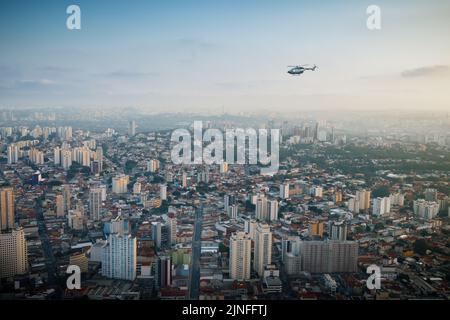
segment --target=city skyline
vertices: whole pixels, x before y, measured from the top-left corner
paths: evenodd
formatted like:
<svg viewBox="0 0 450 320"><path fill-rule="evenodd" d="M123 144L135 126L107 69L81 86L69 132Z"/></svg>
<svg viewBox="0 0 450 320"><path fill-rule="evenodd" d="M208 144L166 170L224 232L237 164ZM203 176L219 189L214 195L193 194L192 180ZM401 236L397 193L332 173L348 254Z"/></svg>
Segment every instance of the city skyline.
<svg viewBox="0 0 450 320"><path fill-rule="evenodd" d="M152 1L50 0L4 0L0 6L0 270L0 300L110 300L115 306L119 300L147 300L146 310L163 309L166 316L274 316L285 304L303 312L304 300L333 301L332 312L337 313L334 302L347 300L365 308L364 301L392 300L450 300L450 41L450 2L442 0L357 1L255 0L183 0Z"/></svg>

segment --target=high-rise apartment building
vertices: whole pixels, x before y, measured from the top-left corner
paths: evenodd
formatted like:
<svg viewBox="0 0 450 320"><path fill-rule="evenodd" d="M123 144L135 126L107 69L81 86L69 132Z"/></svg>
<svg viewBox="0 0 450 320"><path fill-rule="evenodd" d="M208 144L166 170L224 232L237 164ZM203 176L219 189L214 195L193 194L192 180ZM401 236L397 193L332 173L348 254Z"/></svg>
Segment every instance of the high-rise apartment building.
<svg viewBox="0 0 450 320"><path fill-rule="evenodd" d="M127 280L133 281L136 277L136 238L128 234L110 234L107 241L102 250L102 275L109 278Z"/></svg>
<svg viewBox="0 0 450 320"><path fill-rule="evenodd" d="M347 241L347 235L348 231L347 228L347 224L344 222L334 222L332 223L331 224L331 240Z"/></svg>
<svg viewBox="0 0 450 320"><path fill-rule="evenodd" d="M106 234L128 234L130 230L130 226L129 221L125 219L120 215L117 216L117 217L106 223L105 224L105 228L104 230Z"/></svg>
<svg viewBox="0 0 450 320"><path fill-rule="evenodd" d="M154 242L155 247L158 249L160 249L162 244L162 226L161 222L152 222L152 239Z"/></svg>
<svg viewBox="0 0 450 320"><path fill-rule="evenodd" d="M61 151L62 151L60 147L56 147L55 149L54 147L54 165L57 166L61 165Z"/></svg>
<svg viewBox="0 0 450 320"><path fill-rule="evenodd" d="M10 229L14 228L14 189L10 187L0 188L0 232Z"/></svg>
<svg viewBox="0 0 450 320"><path fill-rule="evenodd" d="M63 149L61 152L61 164L64 169L67 170L71 167L73 162L72 158L72 154L71 150L67 149Z"/></svg>
<svg viewBox="0 0 450 320"><path fill-rule="evenodd" d="M321 198L323 195L323 188L319 186L314 186L316 187L311 188L311 196L318 198Z"/></svg>
<svg viewBox="0 0 450 320"><path fill-rule="evenodd" d="M209 172L207 170L203 170L197 174L197 182L200 183L209 183Z"/></svg>
<svg viewBox="0 0 450 320"><path fill-rule="evenodd" d="M87 147L77 147L72 150L72 159L78 163L83 166L90 167L91 165L91 150Z"/></svg>
<svg viewBox="0 0 450 320"><path fill-rule="evenodd" d="M236 204L236 196L234 195L228 195L228 194L224 196L224 210L227 215L229 211L228 211L230 206Z"/></svg>
<svg viewBox="0 0 450 320"><path fill-rule="evenodd" d="M141 188L142 186L140 182L135 182L133 185L133 194L135 195L139 195L141 192Z"/></svg>
<svg viewBox="0 0 450 320"><path fill-rule="evenodd" d="M353 241L332 241L302 241L300 245L300 249L302 264L302 270L314 273L327 273L350 272L357 272L358 247L358 243Z"/></svg>
<svg viewBox="0 0 450 320"><path fill-rule="evenodd" d="M437 189L433 188L426 188L424 192L424 197L426 201L433 202L437 201L438 192Z"/></svg>
<svg viewBox="0 0 450 320"><path fill-rule="evenodd" d="M228 163L226 162L222 162L220 165L220 173L222 173L223 174L228 172Z"/></svg>
<svg viewBox="0 0 450 320"><path fill-rule="evenodd" d="M172 285L172 264L171 257L169 256L158 256L156 266L156 287L159 289L169 287Z"/></svg>
<svg viewBox="0 0 450 320"><path fill-rule="evenodd" d="M312 236L318 236L322 237L323 236L324 228L324 223L319 221L314 221L309 224L309 234Z"/></svg>
<svg viewBox="0 0 450 320"><path fill-rule="evenodd" d="M64 207L65 213L69 213L68 212L71 208L71 189L70 185L66 184L67 185L63 185L63 189Z"/></svg>
<svg viewBox="0 0 450 320"><path fill-rule="evenodd" d="M413 202L413 210L415 215L428 220L433 219L439 212L439 203L432 201L427 201L424 199L418 199Z"/></svg>
<svg viewBox="0 0 450 320"><path fill-rule="evenodd" d="M97 221L101 219L102 202L102 189L98 188L91 188L89 192L89 210L90 218L95 221Z"/></svg>
<svg viewBox="0 0 450 320"><path fill-rule="evenodd" d="M28 268L28 262L27 245L24 230L21 228L17 229L13 229L8 231L4 231L0 233L0 279L12 277L16 275L20 275L26 273Z"/></svg>
<svg viewBox="0 0 450 320"><path fill-rule="evenodd" d="M188 186L187 173L185 172L183 172L182 175L181 183L183 188L187 188Z"/></svg>
<svg viewBox="0 0 450 320"><path fill-rule="evenodd" d="M231 235L230 240L229 270L230 274L230 278L238 281L249 280L251 276L251 239L246 233L242 232L238 232Z"/></svg>
<svg viewBox="0 0 450 320"><path fill-rule="evenodd" d="M289 198L290 194L289 193L289 187L290 189L289 183L285 183L280 185L280 198L285 199Z"/></svg>
<svg viewBox="0 0 450 320"><path fill-rule="evenodd" d="M19 147L16 145L12 144L8 146L7 151L7 162L9 165L14 164L15 164L18 162L19 154Z"/></svg>
<svg viewBox="0 0 450 320"><path fill-rule="evenodd" d="M354 213L359 213L360 209L360 203L358 198L356 197L351 197L348 201L348 207L349 211L353 212Z"/></svg>
<svg viewBox="0 0 450 320"><path fill-rule="evenodd" d="M375 216L381 216L386 214L390 212L391 210L390 197L379 197L374 199L373 198L372 214Z"/></svg>
<svg viewBox="0 0 450 320"><path fill-rule="evenodd" d="M136 130L137 126L135 121L133 120L131 121L129 121L128 130L128 136L132 137L136 135Z"/></svg>
<svg viewBox="0 0 450 320"><path fill-rule="evenodd" d="M362 210L366 210L370 208L371 191L363 189L356 192L356 198L359 202L359 209Z"/></svg>
<svg viewBox="0 0 450 320"><path fill-rule="evenodd" d="M103 170L103 150L102 146L97 146L96 153L96 159L98 162L98 171L100 174Z"/></svg>
<svg viewBox="0 0 450 320"><path fill-rule="evenodd" d="M271 263L272 251L272 233L268 224L259 223L257 226L255 233L254 261L254 268L258 275L262 276L264 272L264 268Z"/></svg>
<svg viewBox="0 0 450 320"><path fill-rule="evenodd" d="M251 239L251 240L255 240L255 235L257 224L258 224L256 220L252 219L249 219L244 221L244 229L245 233L247 233Z"/></svg>
<svg viewBox="0 0 450 320"><path fill-rule="evenodd" d="M334 195L334 201L337 205L338 204L342 202L342 192L340 191L336 191Z"/></svg>
<svg viewBox="0 0 450 320"><path fill-rule="evenodd" d="M165 184L161 184L160 187L160 198L162 201L167 200L167 185Z"/></svg>
<svg viewBox="0 0 450 320"><path fill-rule="evenodd" d="M260 195L256 198L255 209L255 216L257 220L262 221L273 221L278 219L278 201L276 200L268 200L265 196L261 195Z"/></svg>
<svg viewBox="0 0 450 320"><path fill-rule="evenodd" d="M266 200L265 196L258 196L258 197L256 200L255 212L255 216L257 220L262 221L266 219L267 213L267 198Z"/></svg>
<svg viewBox="0 0 450 320"><path fill-rule="evenodd" d="M282 260L285 271L288 275L298 275L302 270L300 247L301 242L300 237L296 236L291 236L282 240Z"/></svg>
<svg viewBox="0 0 450 320"><path fill-rule="evenodd" d="M404 206L404 194L403 194L399 192L397 193L392 194L388 197L390 198L390 202L392 206L397 206L401 207Z"/></svg>
<svg viewBox="0 0 450 320"><path fill-rule="evenodd" d="M44 164L44 153L37 149L33 148L29 150L28 155L29 158L31 162L37 165L41 165Z"/></svg>
<svg viewBox="0 0 450 320"><path fill-rule="evenodd" d="M235 204L231 205L228 209L228 214L231 220L232 219L237 219L238 215L238 205Z"/></svg>
<svg viewBox="0 0 450 320"><path fill-rule="evenodd" d="M128 189L129 177L130 176L122 174L112 178L112 192L118 194L120 194L127 193Z"/></svg>
<svg viewBox="0 0 450 320"><path fill-rule="evenodd" d="M269 200L267 203L268 208L267 211L267 220L269 221L273 221L278 220L278 218L279 204L277 200Z"/></svg>
<svg viewBox="0 0 450 320"><path fill-rule="evenodd" d="M160 166L160 161L156 159L151 159L147 164L147 171L153 173L157 172L159 170Z"/></svg>
<svg viewBox="0 0 450 320"><path fill-rule="evenodd" d="M60 139L65 141L67 140L71 140L72 138L72 127L68 126L64 127L58 127L57 130L57 135Z"/></svg>
<svg viewBox="0 0 450 320"><path fill-rule="evenodd" d="M64 207L65 209L64 203L64 199L63 195L56 195L55 201L56 205L56 216L59 217L64 217L65 213Z"/></svg>
<svg viewBox="0 0 450 320"><path fill-rule="evenodd" d="M166 224L168 225L169 231L169 245L175 245L177 242L177 220L174 214L173 213L169 213L167 217Z"/></svg>
<svg viewBox="0 0 450 320"><path fill-rule="evenodd" d="M69 210L67 217L67 220L69 228L76 230L83 230L84 228L84 216L82 211L77 209L73 210Z"/></svg>

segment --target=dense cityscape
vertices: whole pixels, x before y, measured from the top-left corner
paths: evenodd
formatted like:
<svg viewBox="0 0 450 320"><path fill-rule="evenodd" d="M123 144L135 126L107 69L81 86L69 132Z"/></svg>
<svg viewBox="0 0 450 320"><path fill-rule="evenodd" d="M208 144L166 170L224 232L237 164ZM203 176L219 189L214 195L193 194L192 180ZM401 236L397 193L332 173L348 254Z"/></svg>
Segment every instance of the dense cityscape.
<svg viewBox="0 0 450 320"><path fill-rule="evenodd" d="M448 299L450 278L450 119L447 113L406 112L388 115L381 111L325 113L319 111L294 115L216 112L212 115L147 113L129 108L123 110L105 109L101 111L21 108L0 110L0 299L20 299L227 300L325 300ZM191 131L194 120L202 120L205 128L278 128L281 134L279 170L273 175L262 174L260 165L227 163L190 165L174 164L171 158L173 129L182 128ZM377 266L381 271L379 288L370 288L368 266ZM81 288L70 288L68 278L74 265L81 271Z"/></svg>

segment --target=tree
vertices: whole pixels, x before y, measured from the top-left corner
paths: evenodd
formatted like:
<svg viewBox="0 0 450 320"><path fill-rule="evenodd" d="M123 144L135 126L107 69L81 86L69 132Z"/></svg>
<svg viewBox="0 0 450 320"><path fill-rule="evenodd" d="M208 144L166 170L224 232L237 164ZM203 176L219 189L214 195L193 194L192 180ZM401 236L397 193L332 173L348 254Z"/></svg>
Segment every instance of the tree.
<svg viewBox="0 0 450 320"><path fill-rule="evenodd" d="M177 190L172 193L172 195L176 198L180 196L182 194Z"/></svg>
<svg viewBox="0 0 450 320"><path fill-rule="evenodd" d="M309 206L309 210L313 212L318 214L322 214L323 212L324 211L316 206Z"/></svg>
<svg viewBox="0 0 450 320"><path fill-rule="evenodd" d="M108 145L106 144L102 144L102 149L104 157L105 156L108 154Z"/></svg>
<svg viewBox="0 0 450 320"><path fill-rule="evenodd" d="M90 175L90 171L91 173L90 167L86 166L82 166L84 167L81 167L80 172L86 176L86 177Z"/></svg>
<svg viewBox="0 0 450 320"><path fill-rule="evenodd" d="M364 227L362 226L356 226L355 228L355 232L359 234L360 233L364 233Z"/></svg>
<svg viewBox="0 0 450 320"><path fill-rule="evenodd" d="M53 181L48 181L47 184L47 186L51 188L55 186L58 186L62 185L62 182L57 180L51 180Z"/></svg>
<svg viewBox="0 0 450 320"><path fill-rule="evenodd" d="M375 230L382 230L384 228L384 224L382 223L377 223L375 226Z"/></svg>
<svg viewBox="0 0 450 320"><path fill-rule="evenodd" d="M413 247L414 252L421 255L425 255L428 248L428 246L425 240L423 239L419 239L415 241Z"/></svg>
<svg viewBox="0 0 450 320"><path fill-rule="evenodd" d="M162 183L164 182L164 178L158 175L154 175L156 176L153 176L153 181L151 182L156 183Z"/></svg>
<svg viewBox="0 0 450 320"><path fill-rule="evenodd" d="M254 211L256 207L254 204L252 204L250 200L247 200L245 203L245 207L246 211Z"/></svg>
<svg viewBox="0 0 450 320"><path fill-rule="evenodd" d="M389 186L382 186L373 190L372 195L373 198L381 197L385 197L389 196L390 192L389 191Z"/></svg>
<svg viewBox="0 0 450 320"><path fill-rule="evenodd" d="M137 166L137 162L132 160L127 160L125 164L125 168L124 169L125 173L129 174L130 173L131 173L133 169Z"/></svg>
<svg viewBox="0 0 450 320"><path fill-rule="evenodd" d="M160 207L158 208L153 209L152 212L156 214L166 214L168 211L169 203L165 200L163 200Z"/></svg>
<svg viewBox="0 0 450 320"><path fill-rule="evenodd" d="M229 253L229 247L225 246L223 243L219 243L219 252L224 253Z"/></svg>

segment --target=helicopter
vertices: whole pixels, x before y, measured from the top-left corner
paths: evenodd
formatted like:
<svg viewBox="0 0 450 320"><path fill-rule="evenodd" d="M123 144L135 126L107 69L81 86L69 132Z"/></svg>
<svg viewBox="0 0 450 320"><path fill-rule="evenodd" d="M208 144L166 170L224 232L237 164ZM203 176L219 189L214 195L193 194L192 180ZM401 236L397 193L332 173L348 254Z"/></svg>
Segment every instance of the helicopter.
<svg viewBox="0 0 450 320"><path fill-rule="evenodd" d="M288 66L288 68L292 68L288 71L289 74L294 75L300 75L304 73L304 71L308 70L310 71L314 71L318 68L317 67L315 64L313 67L307 67L310 65L299 65L297 66Z"/></svg>

